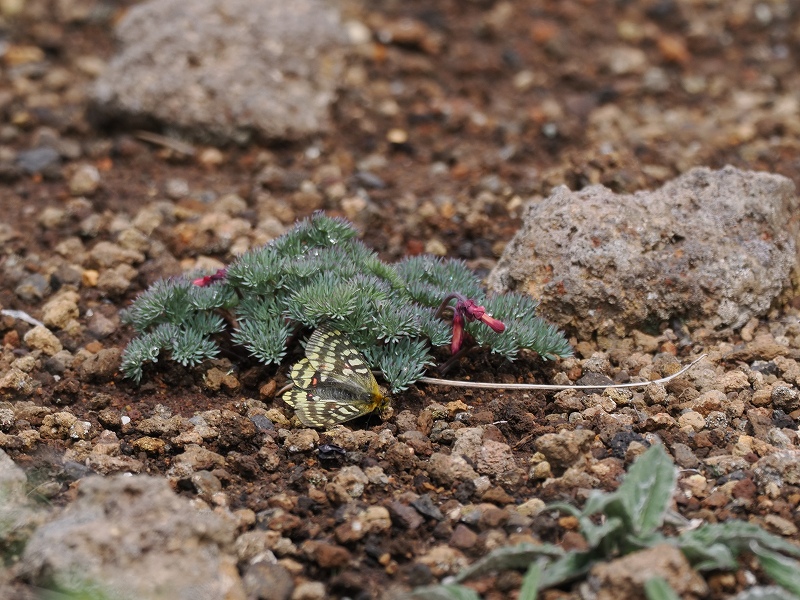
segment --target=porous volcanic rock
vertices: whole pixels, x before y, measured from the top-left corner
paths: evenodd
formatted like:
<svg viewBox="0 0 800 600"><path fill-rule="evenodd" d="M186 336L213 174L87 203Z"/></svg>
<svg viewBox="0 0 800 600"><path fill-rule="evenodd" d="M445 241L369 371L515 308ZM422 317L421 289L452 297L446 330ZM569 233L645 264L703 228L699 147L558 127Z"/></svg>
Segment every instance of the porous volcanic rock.
<svg viewBox="0 0 800 600"><path fill-rule="evenodd" d="M561 185L546 200L528 206L522 228L508 245L489 279L489 286L497 291L522 290L541 300L540 314L584 338L596 331L620 333L665 321L676 316L709 328L740 328L752 317L764 314L787 285L796 266L797 198L793 182L782 176L727 167L719 171L697 167L654 191L619 195L599 184L574 192Z"/></svg>

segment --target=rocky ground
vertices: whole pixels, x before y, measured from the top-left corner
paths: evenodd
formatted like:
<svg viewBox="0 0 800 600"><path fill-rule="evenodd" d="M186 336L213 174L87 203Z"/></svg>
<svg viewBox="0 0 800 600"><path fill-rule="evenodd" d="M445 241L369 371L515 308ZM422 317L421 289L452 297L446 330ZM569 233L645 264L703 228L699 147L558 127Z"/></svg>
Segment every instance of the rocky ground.
<svg viewBox="0 0 800 600"><path fill-rule="evenodd" d="M790 2L614 2L607 0L504 2L345 2L340 37L349 39L328 124L307 119L317 129L277 143L256 134L225 142L222 128L205 137L188 125L105 114L92 85L116 55L113 28L132 4L74 0L1 0L0 5L0 106L4 116L0 130L0 273L0 450L2 598L38 598L53 588L77 597L386 598L454 573L492 549L526 540L581 546L575 523L542 510L546 501L582 503L590 489L614 490L628 464L650 443L661 441L681 468L675 507L684 517L714 522L742 518L793 541L800 525L797 420L800 415L800 327L791 284L765 313L736 328L687 328L680 321L648 323L619 335L572 335L577 356L551 365L529 355L513 363L475 353L447 375L481 381L576 381L587 375L654 380L702 351L709 356L680 380L620 394L469 391L420 385L394 397L395 416L385 425L367 417L325 433L299 428L275 392L287 380L287 365L266 369L234 353L191 370L161 361L138 387L118 373L120 354L132 334L118 313L151 282L191 268L215 270L249 247L264 243L318 208L352 219L384 260L424 252L463 259L487 276L520 225L525 205L542 201L556 184L577 190L598 182L621 194L656 188L694 166L770 171L797 182L800 72L796 61L800 14ZM705 574L691 597L727 598L766 578L750 559L743 559L738 572ZM473 584L487 599L515 597L520 575L485 576ZM579 597L578 586L545 594L545 598ZM625 584L614 572L602 575L609 590Z"/></svg>

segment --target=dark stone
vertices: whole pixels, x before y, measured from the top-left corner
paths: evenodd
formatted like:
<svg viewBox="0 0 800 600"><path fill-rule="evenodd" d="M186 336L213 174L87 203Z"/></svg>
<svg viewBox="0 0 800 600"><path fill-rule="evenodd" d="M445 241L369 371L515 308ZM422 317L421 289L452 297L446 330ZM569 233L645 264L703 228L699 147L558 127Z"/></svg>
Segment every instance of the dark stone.
<svg viewBox="0 0 800 600"><path fill-rule="evenodd" d="M390 513L393 523L405 529L414 530L421 526L425 521L416 510L398 501L394 501L386 505Z"/></svg>
<svg viewBox="0 0 800 600"><path fill-rule="evenodd" d="M424 494L409 504L421 514L432 519L439 521L443 519L443 515L437 506L433 502L431 498L428 494Z"/></svg>
<svg viewBox="0 0 800 600"><path fill-rule="evenodd" d="M17 156L17 165L24 171L29 174L38 173L43 173L57 169L60 165L60 158L59 154L54 148L48 147L41 147L30 150L19 152Z"/></svg>
<svg viewBox="0 0 800 600"><path fill-rule="evenodd" d="M622 430L613 436L609 444L612 454L615 458L624 459L628 448L631 442L636 441L645 445L645 446L649 446L644 437L639 434L629 430Z"/></svg>

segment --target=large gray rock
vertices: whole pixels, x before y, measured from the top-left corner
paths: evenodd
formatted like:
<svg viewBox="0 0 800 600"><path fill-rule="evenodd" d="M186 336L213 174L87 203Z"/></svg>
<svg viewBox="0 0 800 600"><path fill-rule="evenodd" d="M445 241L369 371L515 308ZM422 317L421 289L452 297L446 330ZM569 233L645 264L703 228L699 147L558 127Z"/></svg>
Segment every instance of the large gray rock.
<svg viewBox="0 0 800 600"><path fill-rule="evenodd" d="M209 510L199 510L173 492L166 480L144 476L117 476L109 478L92 477L81 481L77 498L54 520L40 527L29 540L19 565L19 573L36 586L56 589L70 596L113 598L117 600L211 600L244 598L244 591L233 558L225 552L232 551L236 525Z"/></svg>
<svg viewBox="0 0 800 600"><path fill-rule="evenodd" d="M190 2L176 2L172 0L151 0L132 7L116 29L123 48L95 83L92 93L100 116L128 118L141 125L154 120L193 138L244 141L253 133L265 138L296 139L327 129L328 111L343 64L342 46L346 38L336 9L329 3L318 0L194 0Z"/></svg>
<svg viewBox="0 0 800 600"><path fill-rule="evenodd" d="M658 190L621 196L598 184L574 193L560 186L546 199L527 208L521 230L512 239L489 278L489 287L496 291L520 290L541 300L540 314L584 338L596 331L623 334L631 328L655 325L674 316L685 318L690 325L711 328L738 328L754 316L763 314L789 281L797 262L796 247L798 202L793 183L783 176L741 171L730 166L718 171L696 167Z"/></svg>
<svg viewBox="0 0 800 600"><path fill-rule="evenodd" d="M34 507L28 496L27 478L23 470L16 465L4 451L0 449L0 555L6 554L3 550L13 549L22 545L44 518L43 513Z"/></svg>

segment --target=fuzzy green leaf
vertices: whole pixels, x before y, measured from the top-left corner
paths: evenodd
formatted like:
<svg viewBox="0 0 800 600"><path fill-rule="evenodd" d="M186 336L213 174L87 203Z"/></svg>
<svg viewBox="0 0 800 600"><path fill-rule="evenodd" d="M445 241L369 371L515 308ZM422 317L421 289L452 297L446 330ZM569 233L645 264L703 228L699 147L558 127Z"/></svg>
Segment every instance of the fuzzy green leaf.
<svg viewBox="0 0 800 600"><path fill-rule="evenodd" d="M646 535L653 532L662 525L666 511L672 499L677 480L677 470L661 445L656 445L645 451L632 465L622 483L615 493L620 499L627 514L618 516L629 521L633 535Z"/></svg>
<svg viewBox="0 0 800 600"><path fill-rule="evenodd" d="M580 552L572 551L549 563L543 571L542 578L539 585L541 589L545 589L575 580L587 574L591 568L600 558L592 552Z"/></svg>
<svg viewBox="0 0 800 600"><path fill-rule="evenodd" d="M644 586L644 590L647 600L680 600L680 598L677 594L667 582L666 580L661 577L653 577L645 582Z"/></svg>
<svg viewBox="0 0 800 600"><path fill-rule="evenodd" d="M240 322L239 327L232 335L232 339L237 343L246 347L251 354L264 364L277 363L281 361L286 352L286 343L291 331L281 318L274 318L267 321L258 322L249 320Z"/></svg>
<svg viewBox="0 0 800 600"><path fill-rule="evenodd" d="M716 570L734 570L739 566L736 559L737 551L736 553L726 544L717 542L711 543L707 543L701 540L692 538L686 535L682 535L677 540L677 544L680 549L691 565L697 570L701 571Z"/></svg>
<svg viewBox="0 0 800 600"><path fill-rule="evenodd" d="M797 600L798 596L790 593L781 587L775 586L758 586L744 590L734 597L733 600Z"/></svg>
<svg viewBox="0 0 800 600"><path fill-rule="evenodd" d="M480 600L480 596L472 589L460 585L448 584L440 585L418 588L409 594L407 597L412 600Z"/></svg>
<svg viewBox="0 0 800 600"><path fill-rule="evenodd" d="M550 544L540 544L522 543L517 545L502 547L492 551L455 576L455 581L459 582L494 571L527 568L531 563L540 558L556 558L564 556L564 551L560 547Z"/></svg>
<svg viewBox="0 0 800 600"><path fill-rule="evenodd" d="M405 389L415 381L422 377L427 366L433 364L432 359L428 353L426 341L420 339L402 338L395 342L391 342L373 352L368 352L368 357L372 356L371 364L376 364L383 373L386 380L390 385L393 392L401 391Z"/></svg>
<svg viewBox="0 0 800 600"><path fill-rule="evenodd" d="M219 352L219 348L212 340L205 338L203 333L194 329L178 329L177 333L173 336L171 349L172 355L172 359L184 366L193 366L198 364L207 359L215 357Z"/></svg>
<svg viewBox="0 0 800 600"><path fill-rule="evenodd" d="M800 563L797 561L779 554L771 550L761 547L756 543L752 543L751 548L752 552L757 556L761 567L770 578L795 596L800 597Z"/></svg>
<svg viewBox="0 0 800 600"><path fill-rule="evenodd" d="M701 570L720 568L735 568L735 566L714 566L713 559L718 556L725 561L726 551L731 563L735 564L735 557L748 550L753 542L763 548L796 557L800 557L800 546L791 543L776 535L770 533L755 524L743 521L728 521L723 523L705 524L697 529L684 532L677 538L676 544L695 567ZM713 556L708 556L702 552L704 548L708 552L713 550ZM711 560L710 564L704 562Z"/></svg>
<svg viewBox="0 0 800 600"><path fill-rule="evenodd" d="M538 561L531 564L526 573L523 580L519 595L519 600L536 600L538 593L543 570L543 561Z"/></svg>

